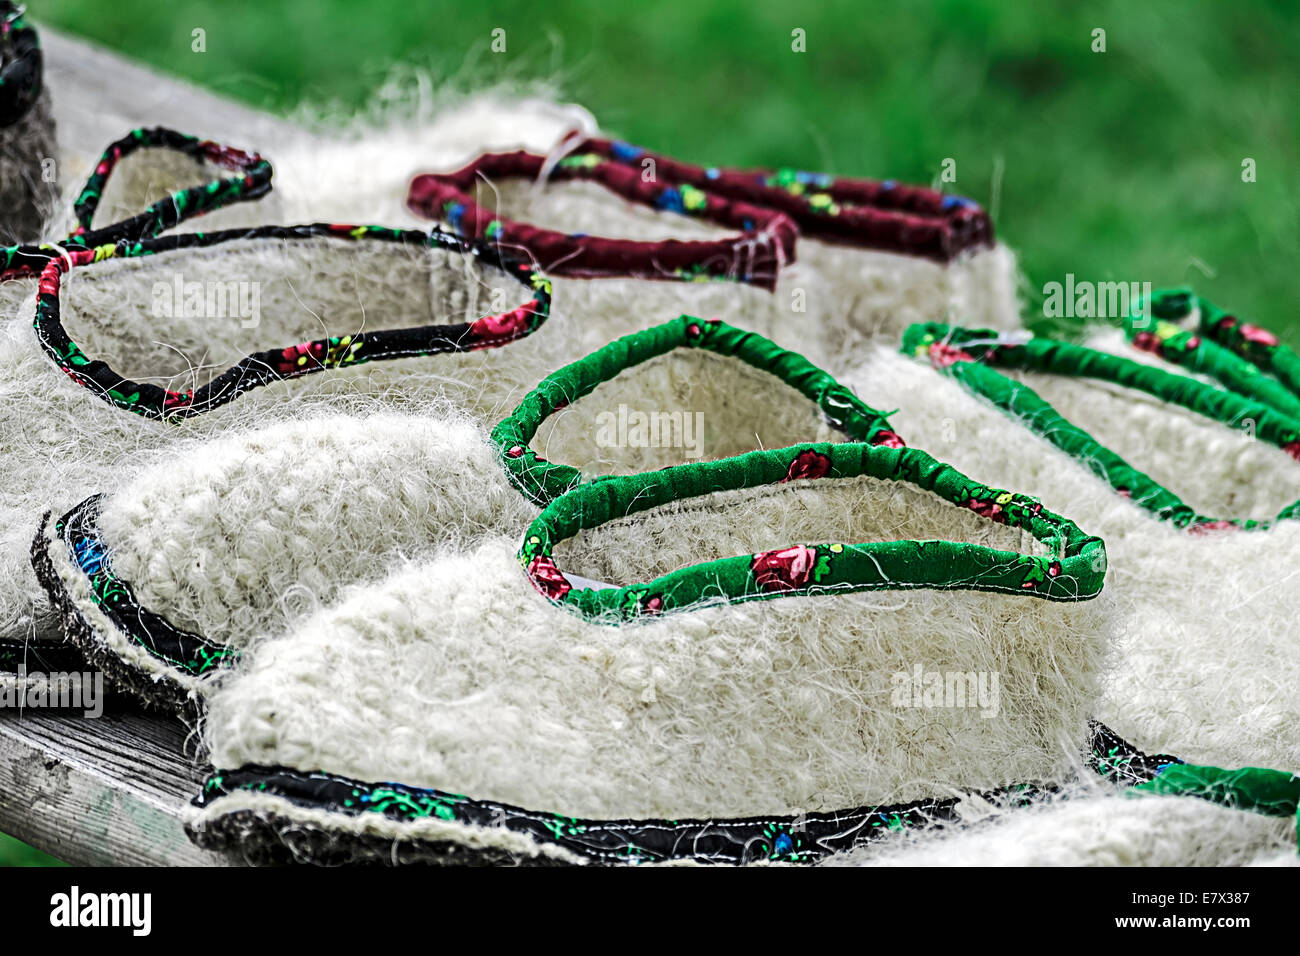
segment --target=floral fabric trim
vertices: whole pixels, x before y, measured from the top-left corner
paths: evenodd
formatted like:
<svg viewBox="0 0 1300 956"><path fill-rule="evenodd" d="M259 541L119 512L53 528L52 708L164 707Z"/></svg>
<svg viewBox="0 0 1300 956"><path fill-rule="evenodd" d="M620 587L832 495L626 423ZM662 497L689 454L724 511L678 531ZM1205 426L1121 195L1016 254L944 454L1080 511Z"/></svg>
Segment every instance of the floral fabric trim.
<svg viewBox="0 0 1300 956"><path fill-rule="evenodd" d="M519 152L483 155L461 170L447 174L425 174L413 178L408 195L408 207L418 215L445 222L459 235L525 249L544 271L557 276L695 280L728 279L774 290L780 267L795 260L796 224L781 212L722 197L693 186L643 181L639 172L591 153L567 156L549 171L549 179L596 182L629 201L657 209L679 213L738 230L737 236L715 240L640 241L568 234L502 218L477 204L471 195L479 178L538 178L548 166L545 156Z"/></svg>
<svg viewBox="0 0 1300 956"><path fill-rule="evenodd" d="M512 260L494 246L470 243L437 230L428 233L384 227L320 223L293 227L271 226L207 233L180 233L142 241L124 240L91 249L75 249L47 260L40 277L34 328L47 354L72 380L112 404L150 418L176 420L207 412L254 388L320 371L387 359L494 348L529 335L543 324L550 313L551 283L527 263ZM238 240L296 241L322 237L351 241L365 240L440 249L472 256L499 269L529 290L533 298L510 312L457 324L374 331L321 339L249 355L198 389L180 393L125 378L102 361L90 359L65 331L60 318L61 276L71 268L113 258L136 258L189 248L207 248Z"/></svg>
<svg viewBox="0 0 1300 956"><path fill-rule="evenodd" d="M881 181L838 177L792 169L743 171L693 165L623 142L592 138L577 148L580 153L594 154L642 171L652 159L656 178L787 213L806 236L861 248L894 252L946 263L970 249L994 245L994 227L988 214L972 200L890 180Z"/></svg>
<svg viewBox="0 0 1300 956"><path fill-rule="evenodd" d="M1105 544L1067 519L1046 510L1035 499L984 486L917 449L850 442L809 444L754 452L722 460L674 466L649 473L597 479L574 488L549 503L526 532L517 558L538 591L551 601L592 621L613 624L711 603L729 603L866 590L950 589L1004 592L1061 601L1088 600L1101 592L1106 566ZM799 543L761 553L717 559L681 568L646 583L606 588L575 587L553 560L554 547L580 532L657 506L729 490L760 487L803 477L831 480L861 476L906 482L991 521L1022 529L1047 546L1048 556L1026 555L969 543L938 540L855 543Z"/></svg>
<svg viewBox="0 0 1300 956"><path fill-rule="evenodd" d="M24 17L25 9L6 0L0 0L0 46L6 50L5 61L0 68L0 129L14 125L28 113L42 91L43 57L37 32Z"/></svg>
<svg viewBox="0 0 1300 956"><path fill-rule="evenodd" d="M816 403L826 421L855 441L901 448L903 441L891 428L885 415L865 404L834 378L802 357L755 333L736 328L717 319L703 320L686 315L619 339L546 377L491 433L511 482L533 502L543 505L584 480L580 471L572 466L549 462L539 457L529 445L544 420L625 371L678 348L697 348L738 360L773 376Z"/></svg>
<svg viewBox="0 0 1300 956"><path fill-rule="evenodd" d="M256 154L161 127L135 130L106 149L73 206L77 227L59 243L0 247L0 282L41 273L52 258L66 254L70 250L91 250L123 241L149 239L188 219L234 203L259 199L270 191L273 171L269 162ZM237 171L237 175L181 190L152 204L145 211L116 223L92 230L92 223L107 184L121 159L142 148L163 148L192 157L199 165L206 163Z"/></svg>
<svg viewBox="0 0 1300 956"><path fill-rule="evenodd" d="M150 129L136 129L106 149L74 204L77 226L64 243L91 248L110 242L151 238L185 220L234 203L258 199L270 191L273 171L270 163L260 155L159 127ZM198 165L209 164L233 171L236 175L179 191L157 202L133 217L99 229L92 229L93 220L107 184L119 161L143 148L161 148L191 157Z"/></svg>
<svg viewBox="0 0 1300 956"><path fill-rule="evenodd" d="M108 549L100 537L97 520L103 495L95 495L80 503L55 523L55 535L66 546L70 559L88 580L92 602L129 640L143 648L156 658L192 676L202 677L234 660L236 653L232 648L214 643L200 635L177 627L165 618L141 606L130 584L113 574Z"/></svg>
<svg viewBox="0 0 1300 956"><path fill-rule="evenodd" d="M1300 419L1300 358L1267 330L1241 321L1187 289L1157 291L1153 294L1148 308L1139 300L1123 323L1126 336L1134 346L1197 373L1211 377L1228 389L1271 406L1294 418ZM1177 322L1191 314L1194 308L1199 312L1199 330L1188 329Z"/></svg>
<svg viewBox="0 0 1300 956"><path fill-rule="evenodd" d="M219 770L210 775L192 805L201 808L220 806L222 798L245 791L281 798L298 807L357 819L373 813L401 822L435 819L483 829L498 828L527 835L540 844L556 846L595 864L617 864L690 860L702 863L739 864L758 862L810 863L864 845L900 829L957 823L962 797L939 798L895 805L865 806L828 812L726 819L635 819L591 820L531 810L439 790L392 783L368 783L333 774L251 764L236 770ZM1090 724L1089 763L1098 774L1134 792L1194 794L1227 805L1273 815L1295 815L1300 783L1293 774L1256 768L1228 771L1187 765L1172 755L1147 756L1100 723ZM1021 806L1058 788L1051 785L1021 784L979 794L983 798Z"/></svg>
<svg viewBox="0 0 1300 956"><path fill-rule="evenodd" d="M1082 346L1041 337L1022 342L1007 342L995 330L971 330L935 323L911 325L904 334L903 352L928 359L935 369L960 381L971 392L983 396L1059 449L1084 464L1121 495L1158 518L1195 533L1266 528L1300 514L1300 501L1287 506L1272 520L1216 518L1199 514L1190 505L1059 414L1057 410L1026 385L999 373L997 367L1100 380L1141 391L1233 428L1253 420L1256 436L1300 460L1300 422L1262 403L1164 370Z"/></svg>

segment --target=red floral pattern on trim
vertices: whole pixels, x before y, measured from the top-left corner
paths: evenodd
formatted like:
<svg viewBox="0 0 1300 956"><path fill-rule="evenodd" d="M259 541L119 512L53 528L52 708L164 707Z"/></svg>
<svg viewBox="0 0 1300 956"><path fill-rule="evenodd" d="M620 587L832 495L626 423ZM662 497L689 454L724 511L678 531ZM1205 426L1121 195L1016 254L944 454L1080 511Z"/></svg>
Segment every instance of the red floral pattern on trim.
<svg viewBox="0 0 1300 956"><path fill-rule="evenodd" d="M562 600L572 587L563 574L549 557L539 555L532 560L527 569L529 576L537 590L549 599L556 601Z"/></svg>
<svg viewBox="0 0 1300 956"><path fill-rule="evenodd" d="M965 506L980 516L998 523L1007 523L1007 514L1000 504L994 501L970 498Z"/></svg>
<svg viewBox="0 0 1300 956"><path fill-rule="evenodd" d="M935 368L947 368L959 361L975 362L974 356L963 350L937 341L929 347L929 356Z"/></svg>
<svg viewBox="0 0 1300 956"><path fill-rule="evenodd" d="M1223 531L1237 530L1239 526L1231 521L1226 520L1203 521L1190 525L1187 529L1189 533L1197 535L1204 535L1216 532Z"/></svg>
<svg viewBox="0 0 1300 956"><path fill-rule="evenodd" d="M785 483L793 480L822 478L830 471L831 461L828 457L812 450L807 450L800 453L791 463L786 475L779 483Z"/></svg>
<svg viewBox="0 0 1300 956"><path fill-rule="evenodd" d="M806 587L811 581L817 558L816 552L803 544L756 554L751 563L751 570L758 586L764 591L790 591Z"/></svg>

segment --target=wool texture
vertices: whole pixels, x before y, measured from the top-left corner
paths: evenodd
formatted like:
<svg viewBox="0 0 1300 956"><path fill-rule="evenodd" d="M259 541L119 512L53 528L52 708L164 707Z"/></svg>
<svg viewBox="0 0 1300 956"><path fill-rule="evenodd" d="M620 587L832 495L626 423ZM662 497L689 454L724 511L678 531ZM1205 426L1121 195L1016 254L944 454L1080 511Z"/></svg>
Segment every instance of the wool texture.
<svg viewBox="0 0 1300 956"><path fill-rule="evenodd" d="M1097 717L1146 751L1174 753L1192 762L1220 766L1299 766L1300 752L1290 730L1300 719L1300 704L1288 690L1297 675L1287 636L1300 605L1287 581L1300 556L1300 526L1288 519L1265 531L1225 531L1194 535L1161 521L1120 495L1094 473L1088 462L1072 459L999 409L923 363L880 346L846 380L866 402L899 410L890 418L903 438L984 481L1014 488L1067 515L1108 543L1106 592L1117 604L1117 630ZM1278 449L1184 410L1127 389L1074 377L1014 373L1065 415L1195 506L1225 516L1270 516L1300 495L1300 465Z"/></svg>
<svg viewBox="0 0 1300 956"><path fill-rule="evenodd" d="M1096 668L1104 648L1104 602L1056 603L1017 596L921 590L784 599L758 604L699 607L628 627L591 622L555 607L530 587L507 540L487 540L476 549L413 566L376 588L359 591L283 636L255 643L240 668L210 694L204 735L216 767L274 764L428 786L565 814L600 816L737 816L854 806L870 800L905 800L948 790L1052 777L1078 758ZM984 716L979 709L897 706L894 675L911 675L918 664L927 670L1000 673L1002 682L997 716ZM676 529L710 547L712 534L738 518L727 510L682 515ZM773 509L745 514L755 542L791 540L782 513ZM605 543L595 541L582 564L590 567Z"/></svg>
<svg viewBox="0 0 1300 956"><path fill-rule="evenodd" d="M432 314L480 315L518 302L518 288L501 289L497 276L430 266L405 250L372 256L348 243L227 244L217 252L180 251L146 259L99 263L65 275L64 317L75 342L127 375L178 390L202 384L224 365L251 351L333 333L422 321ZM404 405L450 398L485 424L497 420L542 373L577 358L617 336L678 314L725 315L737 325L784 337L813 358L840 362L845 334L829 322L839 306L825 277L810 276L799 288L812 302L797 313L794 291L772 293L735 283L625 280L556 280L556 301L548 327L524 347L337 370L243 395L237 405L183 426L190 434L210 435L256 422L311 414L318 403L345 413L373 398ZM34 282L22 280L4 286L6 375L14 433L10 441L26 461L11 475L13 488L58 488L58 497L13 505L0 520L0 558L23 583L0 606L0 633L49 633L50 618L25 569L26 543L43 508L63 509L108 484L136 455L175 440L175 432L142 424L80 392L34 349L29 324ZM547 149L564 131L587 124L581 112L536 101L483 98L430 117L398 143L392 130L344 137L323 155L320 144L287 142L274 154L276 192L254 203L241 203L180 225L180 230L252 224L278 218L381 218L398 225L412 220L402 201L407 173L425 163L450 165L501 144L502 129L512 129L510 145ZM95 227L180 188L221 175L169 150L145 149L124 158L109 179ZM581 184L568 184L525 213L593 223L634 237L695 226L685 217L643 209ZM219 319L158 315L155 304L178 279L208 289L233 280L259 284L260 316L254 327L244 315ZM1011 314L1009 252L976 253L975 314ZM885 255L878 286L895 265L913 265L926 278L896 294L925 297L930 284L946 288L964 267ZM899 302L891 291L879 300L850 289L844 300L868 301L881 316ZM824 437L788 429L771 444ZM666 411L643 400L641 411ZM917 316L931 307L918 299Z"/></svg>
<svg viewBox="0 0 1300 956"><path fill-rule="evenodd" d="M28 112L10 126L0 126L0 246L34 241L41 237L44 221L54 213L57 190L41 161L55 162L57 155L55 128L49 92L44 90Z"/></svg>

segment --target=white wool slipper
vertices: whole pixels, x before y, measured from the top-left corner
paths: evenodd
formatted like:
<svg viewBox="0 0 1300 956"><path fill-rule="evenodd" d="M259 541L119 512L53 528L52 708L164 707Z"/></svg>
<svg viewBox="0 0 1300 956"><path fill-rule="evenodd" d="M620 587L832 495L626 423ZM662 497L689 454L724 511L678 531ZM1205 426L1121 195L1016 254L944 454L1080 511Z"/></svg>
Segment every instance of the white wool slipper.
<svg viewBox="0 0 1300 956"><path fill-rule="evenodd" d="M789 444L810 435L897 445L884 416L862 404L825 372L759 336L713 322L684 317L615 342L546 378L489 437L449 403L424 403L400 415L354 405L355 413L299 417L279 425L240 429L220 439L180 438L140 457L109 493L91 497L38 533L32 552L39 576L61 612L68 635L120 685L155 703L173 703L199 691L250 640L278 630L303 604L328 603L337 590L364 577L379 577L397 559L490 533L515 534L535 515L535 508L587 478Z"/></svg>
<svg viewBox="0 0 1300 956"><path fill-rule="evenodd" d="M9 581L30 582L22 568L35 514L52 504L61 511L80 497L107 486L134 457L175 445L183 435L217 435L245 422L286 420L325 406L342 411L368 403L367 395L388 396L390 405L412 400L397 373L370 381L362 374L377 358L403 365L456 362L463 381L481 373L484 352L535 332L549 313L550 285L530 267L442 233L320 224L205 233L176 233L88 248L68 246L65 255L25 247L14 270L42 269L35 321L14 319L0 334L6 374L0 381L9 417L5 480L17 493L0 516L3 562ZM0 611L1 636L20 639L41 628L38 593L22 584L7 589ZM171 424L145 422L140 419L189 420L182 432ZM300 391L296 385L317 379L342 379ZM47 499L41 506L28 507L22 495ZM447 384L431 371L425 382Z"/></svg>
<svg viewBox="0 0 1300 956"><path fill-rule="evenodd" d="M900 434L969 472L1018 487L1100 531L1111 553L1108 588L1119 608L1118 635L1097 716L1143 749L1170 752L1199 764L1300 767L1300 744L1291 730L1300 722L1300 703L1289 690L1295 665L1288 621L1300 615L1300 600L1287 582L1300 562L1300 523L1291 518L1300 491L1300 468L1293 459L1300 426L1268 406L1167 371L1065 343L927 326L909 332L908 351L923 353L920 362L877 351L846 381L868 400L900 409L890 415Z"/></svg>
<svg viewBox="0 0 1300 956"><path fill-rule="evenodd" d="M562 322L569 311L606 316L611 293L706 316L716 311L684 297L706 295L678 282L636 283L607 278L618 271L661 281L725 276L776 288L773 300L726 304L716 313L772 338L798 336L803 353L833 371L850 366L847 356L873 338L895 339L909 323L946 315L979 316L983 324L1012 328L1018 323L1014 258L1004 247L994 245L989 217L972 202L917 187L792 173L764 174L700 169L623 144L573 135L548 157L518 152L484 156L453 173L416 176L411 189L411 208L460 232L528 250L559 284L557 315ZM789 215L803 230L792 256L773 215ZM741 237L733 234L737 223L750 226ZM721 221L733 231L709 225Z"/></svg>
<svg viewBox="0 0 1300 956"><path fill-rule="evenodd" d="M982 486L918 451L845 442L808 445L588 482L551 501L527 532L521 550L502 538L423 562L250 648L241 667L210 692L204 736L216 767L191 833L205 846L272 852L299 839L312 860L363 857L399 843L401 856L563 862L810 860L948 806L953 791L1062 777L1078 765L1106 635L1106 607L1096 601L1105 563L1103 544L1027 499ZM929 671L986 681L961 704L923 698ZM1001 502L1013 521L999 524L968 505L971 500Z"/></svg>

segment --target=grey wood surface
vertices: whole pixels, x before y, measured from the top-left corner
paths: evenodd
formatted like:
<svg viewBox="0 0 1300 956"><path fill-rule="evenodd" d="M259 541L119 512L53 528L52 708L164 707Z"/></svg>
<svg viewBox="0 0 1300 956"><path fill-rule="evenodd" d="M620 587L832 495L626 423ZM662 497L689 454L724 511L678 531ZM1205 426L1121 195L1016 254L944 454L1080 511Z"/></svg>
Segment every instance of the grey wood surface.
<svg viewBox="0 0 1300 956"><path fill-rule="evenodd" d="M220 865L229 861L195 847L182 830L191 799L199 792L205 769L196 763L187 728L178 720L133 713L106 713L95 720L71 713L0 710L0 829L68 863L86 865Z"/></svg>

